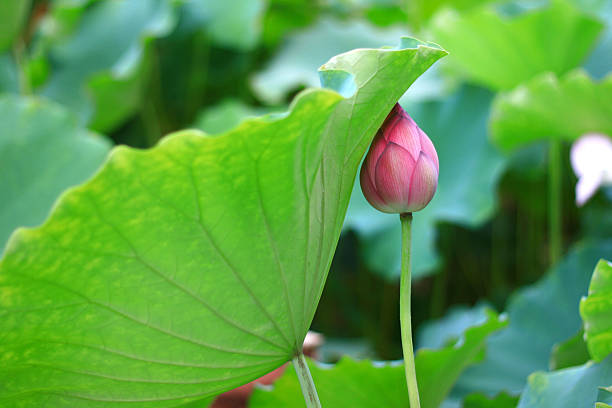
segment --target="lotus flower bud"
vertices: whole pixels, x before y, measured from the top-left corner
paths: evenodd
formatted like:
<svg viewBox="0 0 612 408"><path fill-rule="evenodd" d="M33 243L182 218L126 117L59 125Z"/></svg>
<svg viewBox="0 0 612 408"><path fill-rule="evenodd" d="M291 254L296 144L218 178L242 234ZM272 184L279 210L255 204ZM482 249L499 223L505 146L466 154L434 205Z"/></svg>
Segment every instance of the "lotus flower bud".
<svg viewBox="0 0 612 408"><path fill-rule="evenodd" d="M385 120L382 126L378 131L372 143L361 168L360 181L363 194L372 206L385 213L409 213L423 209L432 199L437 187L439 170L439 164L436 151L431 141L399 104L396 104Z"/></svg>

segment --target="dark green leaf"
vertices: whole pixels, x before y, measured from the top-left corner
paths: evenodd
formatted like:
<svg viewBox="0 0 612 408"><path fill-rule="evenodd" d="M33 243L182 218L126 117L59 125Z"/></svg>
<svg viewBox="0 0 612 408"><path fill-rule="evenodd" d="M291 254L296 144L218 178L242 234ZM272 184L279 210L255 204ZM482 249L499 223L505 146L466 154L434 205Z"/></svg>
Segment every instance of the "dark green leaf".
<svg viewBox="0 0 612 408"><path fill-rule="evenodd" d="M593 267L602 255L612 253L612 240L595 243L583 243L578 245L544 278L538 282L515 293L511 299L507 311L510 321L508 328L493 336L487 342L487 355L484 362L468 369L460 379L453 394L458 397L477 391L493 394L506 390L512 393L519 393L523 389L528 375L535 371L548 369L550 352L554 344L573 336L581 328L582 324L578 311L578 306L581 296L586 294Z"/></svg>
<svg viewBox="0 0 612 408"><path fill-rule="evenodd" d="M0 255L10 234L18 227L39 225L46 218L52 205L62 191L89 178L101 164L110 148L110 142L78 126L75 118L60 106L34 98L29 98L5 95L0 98L0 189L2 196L0 203Z"/></svg>

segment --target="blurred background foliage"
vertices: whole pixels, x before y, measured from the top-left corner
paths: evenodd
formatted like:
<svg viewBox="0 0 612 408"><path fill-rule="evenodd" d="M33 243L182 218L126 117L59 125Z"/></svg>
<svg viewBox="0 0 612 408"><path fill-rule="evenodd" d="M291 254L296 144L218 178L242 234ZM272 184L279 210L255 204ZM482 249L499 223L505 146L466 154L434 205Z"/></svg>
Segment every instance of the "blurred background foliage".
<svg viewBox="0 0 612 408"><path fill-rule="evenodd" d="M510 314L510 326L491 338L486 360L464 373L451 395L450 404L475 391L520 393L530 372L549 369L550 348L576 336L582 324L576 306L587 287L597 258L612 258L612 189L604 186L583 208L575 206L575 178L568 159L571 142L588 132L612 133L612 4L607 0L23 0L0 2L0 192L0 250L14 227L41 223L59 193L91 176L113 143L145 148L155 145L166 133L193 126L215 135L236 126L244 117L285 110L295 94L305 87L320 85L316 69L331 57L354 48L392 46L406 33L439 44L451 53L415 83L400 102L437 145L441 166L438 192L429 207L414 216L414 322L419 334L416 345L434 347L445 345L473 323L486 320L485 305ZM338 248L313 327L327 336L323 359L334 362L343 354L380 359L400 359L398 292L400 231L397 217L379 213L368 206L356 185ZM562 261L553 265L549 257L548 149L552 140L560 140ZM472 395L466 400L478 407L480 396ZM500 366L513 368L500 374Z"/></svg>

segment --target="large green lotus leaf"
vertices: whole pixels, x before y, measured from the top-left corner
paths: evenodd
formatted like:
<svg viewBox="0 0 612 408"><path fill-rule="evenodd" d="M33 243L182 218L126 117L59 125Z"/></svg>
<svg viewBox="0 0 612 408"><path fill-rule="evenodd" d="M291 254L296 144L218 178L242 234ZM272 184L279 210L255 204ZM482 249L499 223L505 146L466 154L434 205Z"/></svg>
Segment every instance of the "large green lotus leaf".
<svg viewBox="0 0 612 408"><path fill-rule="evenodd" d="M588 297L582 299L580 305L580 313L584 322L585 332L585 336L589 352L593 360L597 362L601 361L612 352L612 263L603 260L600 260L595 269L589 288Z"/></svg>
<svg viewBox="0 0 612 408"><path fill-rule="evenodd" d="M83 122L91 123L95 129L103 131L110 130L136 111L139 105L146 43L149 39L167 34L175 24L175 7L167 0L111 1L94 2L90 0L78 2L56 2L53 6L41 33L41 39L51 66L49 78L41 89L40 93L67 106L79 116Z"/></svg>
<svg viewBox="0 0 612 408"><path fill-rule="evenodd" d="M495 100L491 118L492 138L501 148L509 150L519 146L541 140L574 140L588 132L598 132L612 136L612 74L598 82L594 82L584 71L579 70L570 73L559 79L553 74L547 74L537 77L509 93L502 93Z"/></svg>
<svg viewBox="0 0 612 408"><path fill-rule="evenodd" d="M489 142L486 129L492 93L480 87L463 86L453 95L442 101L431 101L404 107L433 141L441 163L438 188L435 196L425 209L414 214L412 253L413 276L417 278L431 271L439 261L435 248L435 224L440 221L449 221L471 226L476 226L487 220L495 209L495 187L503 169L505 160ZM345 227L355 229L362 238L365 261L370 268L388 278L396 278L400 275L401 236L399 216L379 213L367 203L357 182L350 204Z"/></svg>
<svg viewBox="0 0 612 408"><path fill-rule="evenodd" d="M362 408L379 406L404 408L409 406L408 396L403 365L399 364L373 364L368 361L357 362L345 356L340 362L331 368L310 363L310 366L322 405L331 407ZM419 386L421 404L422 408L436 408L443 400L462 371L468 366L482 357L486 338L494 332L504 327L507 323L493 312L488 311L486 320L479 325L467 329L460 340L439 350L423 349L417 352L415 363ZM256 390L248 406L255 408L282 407L303 407L304 403L299 392L299 385L294 370L290 370L274 385L274 391Z"/></svg>
<svg viewBox="0 0 612 408"><path fill-rule="evenodd" d="M296 99L287 115L248 120L235 129L214 138L192 129L169 136L151 150L117 147L95 178L63 195L46 223L36 230L19 229L11 238L0 267L0 363L0 399L16 407L51 405L55 407L122 405L129 400L141 407L171 407L216 394L252 380L291 359L299 351L314 314L338 240L359 162L384 118L412 82L446 52L439 48L422 45L400 50L358 50L335 57L323 67L324 83L342 87L338 77L353 83L354 93L349 98L327 89L307 90Z"/></svg>
<svg viewBox="0 0 612 408"><path fill-rule="evenodd" d="M612 355L599 363L589 362L582 366L557 371L549 373L539 372L530 375L527 386L520 399L518 408L540 408L544 407L571 408L594 407L598 400L599 388L612 385Z"/></svg>
<svg viewBox="0 0 612 408"><path fill-rule="evenodd" d="M453 396L459 398L476 391L494 394L505 391L517 394L524 388L528 375L536 371L548 370L549 358L553 346L575 335L582 325L578 310L578 305L581 297L586 294L594 266L601 257L612 253L612 240L597 242L583 242L574 247L563 260L540 281L519 291L511 298L507 310L510 323L506 329L492 336L487 342L487 354L483 362L467 369L453 391Z"/></svg>
<svg viewBox="0 0 612 408"><path fill-rule="evenodd" d="M277 104L283 101L288 93L302 86L319 86L319 77L316 73L316 69L327 60L335 55L355 48L370 47L378 47L395 43L399 36L407 32L403 29L380 29L360 21L343 22L330 19L322 19L316 24L289 37L284 45L263 71L256 74L253 79L252 83L255 93L262 99L271 104Z"/></svg>
<svg viewBox="0 0 612 408"><path fill-rule="evenodd" d="M601 22L588 14L582 12L562 0L555 0L545 8L533 10L509 19L494 11L489 7L484 7L462 13L450 10L438 14L432 21L433 37L449 51L454 62L464 74L474 81L495 89L511 89L538 74L549 71L559 75L579 66L592 48L603 26Z"/></svg>
<svg viewBox="0 0 612 408"><path fill-rule="evenodd" d="M0 203L0 256L10 234L19 226L35 226L43 222L47 216L52 205L62 191L89 178L101 164L110 148L110 142L78 126L75 118L63 108L52 103L33 98L5 95L0 97L0 189L2 196Z"/></svg>
<svg viewBox="0 0 612 408"><path fill-rule="evenodd" d="M12 45L14 38L18 35L30 9L31 0L21 0L17 1L4 1L0 2L0 52L4 51Z"/></svg>

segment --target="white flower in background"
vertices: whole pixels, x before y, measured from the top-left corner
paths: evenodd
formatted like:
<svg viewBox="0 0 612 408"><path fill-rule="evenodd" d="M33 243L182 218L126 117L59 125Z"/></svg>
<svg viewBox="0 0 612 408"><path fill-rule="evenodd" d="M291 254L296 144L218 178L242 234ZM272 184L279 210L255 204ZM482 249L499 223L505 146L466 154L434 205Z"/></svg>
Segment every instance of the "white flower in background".
<svg viewBox="0 0 612 408"><path fill-rule="evenodd" d="M576 202L578 206L582 206L588 199L592 197L599 187L603 185L612 185L612 139L604 135L591 133L583 135L572 145L570 156L571 164L578 179L576 187Z"/></svg>

